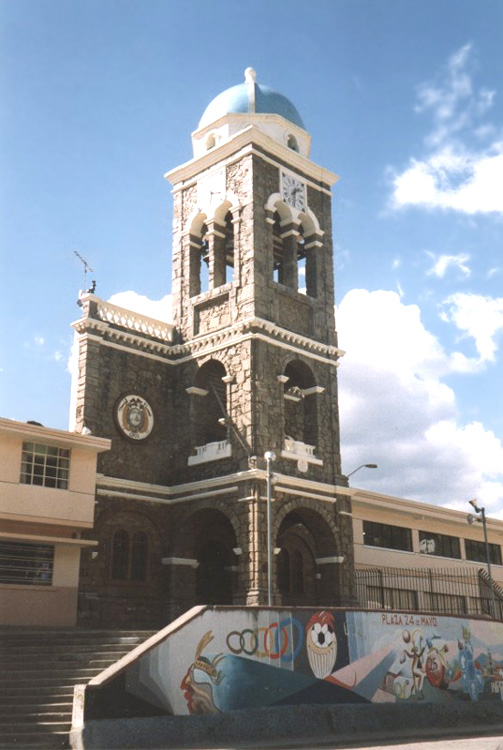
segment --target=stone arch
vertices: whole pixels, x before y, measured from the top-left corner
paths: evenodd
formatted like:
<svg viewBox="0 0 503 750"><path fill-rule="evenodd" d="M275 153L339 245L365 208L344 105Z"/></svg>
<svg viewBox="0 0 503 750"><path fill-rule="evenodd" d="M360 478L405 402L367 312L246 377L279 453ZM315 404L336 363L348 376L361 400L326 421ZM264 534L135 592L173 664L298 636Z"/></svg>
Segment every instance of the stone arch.
<svg viewBox="0 0 503 750"><path fill-rule="evenodd" d="M318 421L316 395L316 382L314 374L310 367L303 361L296 359L288 361L283 374L286 379L284 383L284 431L285 439L299 442L316 447L318 440Z"/></svg>
<svg viewBox="0 0 503 750"><path fill-rule="evenodd" d="M306 498L302 500L291 500L281 505L281 509L276 516L273 529L274 545L280 549L276 564L276 579L278 592L284 605L309 606L337 605L340 597L339 565L319 562L337 558L339 546L337 530L330 513L320 506L319 502ZM289 570L284 569L288 563Z"/></svg>
<svg viewBox="0 0 503 750"><path fill-rule="evenodd" d="M208 221L208 215L203 211L199 208L195 208L189 215L186 222L185 231L186 234L198 236L200 234L202 226Z"/></svg>
<svg viewBox="0 0 503 750"><path fill-rule="evenodd" d="M236 222L236 211L239 207L239 203L233 193L228 193L225 200L215 209L213 216L213 227L214 231L213 246L213 287L216 288L226 283L231 283L234 279L234 270L236 266L236 260L237 240L235 228Z"/></svg>
<svg viewBox="0 0 503 750"><path fill-rule="evenodd" d="M227 436L227 427L224 421L227 415L227 390L224 378L228 374L224 365L218 358L208 358L199 368L194 379L194 385L197 393L201 396L192 400L191 419L193 428L194 446L200 446L226 440Z"/></svg>
<svg viewBox="0 0 503 750"><path fill-rule="evenodd" d="M187 598L193 604L232 604L236 591L236 556L233 550L237 547L237 534L231 519L222 510L210 507L203 507L190 514L181 525L174 541L174 554L177 558L195 561L192 576L185 576Z"/></svg>
<svg viewBox="0 0 503 750"><path fill-rule="evenodd" d="M189 237L189 293L191 297L196 296L209 288L209 276L210 250L207 221L207 215L199 210L197 210L189 216L187 223L187 229Z"/></svg>
<svg viewBox="0 0 503 750"><path fill-rule="evenodd" d="M298 214L298 230L296 256L297 264L298 291L304 293L311 297L316 297L318 292L318 267L320 264L318 258L321 245L321 239L322 234L320 230L318 221L314 213L310 209L306 207L305 212Z"/></svg>

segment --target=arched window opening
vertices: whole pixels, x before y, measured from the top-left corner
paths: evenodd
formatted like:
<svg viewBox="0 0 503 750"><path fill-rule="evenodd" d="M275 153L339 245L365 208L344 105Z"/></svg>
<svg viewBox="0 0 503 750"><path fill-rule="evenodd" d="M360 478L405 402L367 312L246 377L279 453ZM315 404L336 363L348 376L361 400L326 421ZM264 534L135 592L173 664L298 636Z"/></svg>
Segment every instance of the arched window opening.
<svg viewBox="0 0 503 750"><path fill-rule="evenodd" d="M204 398L197 398L195 405L196 411L193 415L195 430L195 445L199 446L226 440L227 436L227 427L222 421L227 416L226 385L222 378L227 374L224 366L216 360L210 360L201 367L197 375L195 385L208 393Z"/></svg>
<svg viewBox="0 0 503 750"><path fill-rule="evenodd" d="M191 236L190 291L191 296L195 296L209 290L209 251L208 228L204 223L198 236Z"/></svg>
<svg viewBox="0 0 503 750"><path fill-rule="evenodd" d="M226 277L225 279L226 283L231 283L234 279L234 266L235 250L234 227L232 214L230 211L226 214L225 221L225 255Z"/></svg>
<svg viewBox="0 0 503 750"><path fill-rule="evenodd" d="M214 133L210 133L206 141L206 149L209 150L215 147L216 143L216 139Z"/></svg>
<svg viewBox="0 0 503 750"><path fill-rule="evenodd" d="M284 426L286 439L303 443L310 446L316 446L318 433L317 420L316 395L312 393L305 394L305 391L311 389L315 384L313 375L308 366L298 360L289 363L285 369L285 375L288 379L284 385Z"/></svg>
<svg viewBox="0 0 503 750"><path fill-rule="evenodd" d="M299 152L299 148L297 140L292 134L289 134L287 140L287 147L297 152Z"/></svg>
<svg viewBox="0 0 503 750"><path fill-rule="evenodd" d="M278 212L276 211L273 218L273 280L279 283L283 283L284 259L283 239L281 235L281 226L280 224L281 220Z"/></svg>
<svg viewBox="0 0 503 750"><path fill-rule="evenodd" d="M112 557L112 580L127 580L129 567L129 537L126 531L122 530L118 530L113 534Z"/></svg>
<svg viewBox="0 0 503 750"><path fill-rule="evenodd" d="M307 294L306 283L306 254L304 233L302 225L300 225L297 240L297 250L296 254L297 262L297 275L298 291L303 294Z"/></svg>
<svg viewBox="0 0 503 750"><path fill-rule="evenodd" d="M229 551L222 543L210 539L201 549L198 555L198 563L196 585L196 603L212 605L232 603L232 590L231 561Z"/></svg>
<svg viewBox="0 0 503 750"><path fill-rule="evenodd" d="M145 581L147 577L148 551L148 538L146 532L138 531L133 536L132 543L131 566L131 580L136 581Z"/></svg>
<svg viewBox="0 0 503 750"><path fill-rule="evenodd" d="M302 222L299 227L299 232L297 240L297 257L298 279L298 291L311 297L317 297L317 251L316 246L309 247L309 242L312 237L308 237Z"/></svg>

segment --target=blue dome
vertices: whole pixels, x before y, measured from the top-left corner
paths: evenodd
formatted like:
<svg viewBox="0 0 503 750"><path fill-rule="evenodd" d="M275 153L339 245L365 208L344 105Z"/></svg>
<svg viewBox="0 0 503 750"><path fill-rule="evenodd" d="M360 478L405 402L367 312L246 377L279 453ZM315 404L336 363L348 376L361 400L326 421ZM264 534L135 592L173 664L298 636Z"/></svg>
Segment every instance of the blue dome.
<svg viewBox="0 0 503 750"><path fill-rule="evenodd" d="M222 92L212 100L205 110L199 124L199 129L214 122L226 114L239 113L275 114L280 115L297 126L305 130L304 124L296 108L288 98L269 87L250 80L246 82L232 87ZM255 108L253 108L252 85L254 89Z"/></svg>

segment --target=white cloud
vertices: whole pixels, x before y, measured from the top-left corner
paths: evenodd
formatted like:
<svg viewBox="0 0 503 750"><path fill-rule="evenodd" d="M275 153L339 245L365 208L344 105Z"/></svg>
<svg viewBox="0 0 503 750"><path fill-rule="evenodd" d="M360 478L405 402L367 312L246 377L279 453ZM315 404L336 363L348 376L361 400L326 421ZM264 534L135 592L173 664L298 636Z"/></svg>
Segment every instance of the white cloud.
<svg viewBox="0 0 503 750"><path fill-rule="evenodd" d="M496 336L503 334L503 298L493 298L475 294L455 293L447 298L442 304L442 318L447 322L452 322L467 337L473 338L481 362L494 361L497 348Z"/></svg>
<svg viewBox="0 0 503 750"><path fill-rule="evenodd" d="M337 313L340 346L347 351L339 369L341 431L343 466L346 473L362 463L376 462L380 469L364 474L363 470L353 482L381 492L439 504L465 503L472 497L479 497L492 515L500 507L503 494L503 447L498 439L478 422L460 425L454 391L442 381L443 376L453 371L469 371L471 361L456 352L449 355L422 323L418 306L403 304L395 292L354 290L344 296Z"/></svg>
<svg viewBox="0 0 503 750"><path fill-rule="evenodd" d="M147 316L160 321L168 322L172 322L171 303L171 295L166 295L159 300L150 300L147 296L139 294L133 291L126 291L113 294L108 301L112 304Z"/></svg>
<svg viewBox="0 0 503 750"><path fill-rule="evenodd" d="M435 82L423 83L418 90L417 112L430 112L432 119L432 127L425 139L427 152L423 158L411 158L408 166L401 172L393 172L392 207L397 208L408 206L418 206L431 209L448 209L467 214L490 213L503 213L503 141L497 135L497 129L490 123L479 124L477 120L486 115L493 105L495 92L485 89L475 90L468 68L471 51L471 45L466 45L451 57L445 69ZM475 139L476 147L470 147L469 142Z"/></svg>
<svg viewBox="0 0 503 750"><path fill-rule="evenodd" d="M34 339L35 344L38 346L43 346L45 342L44 337L42 336L35 336Z"/></svg>
<svg viewBox="0 0 503 750"><path fill-rule="evenodd" d="M444 277L449 268L457 268L467 278L471 273L470 268L465 264L470 260L470 256L466 254L452 255L443 255L437 256L427 250L427 254L431 257L434 262L432 267L427 272L428 275L434 275L440 278Z"/></svg>

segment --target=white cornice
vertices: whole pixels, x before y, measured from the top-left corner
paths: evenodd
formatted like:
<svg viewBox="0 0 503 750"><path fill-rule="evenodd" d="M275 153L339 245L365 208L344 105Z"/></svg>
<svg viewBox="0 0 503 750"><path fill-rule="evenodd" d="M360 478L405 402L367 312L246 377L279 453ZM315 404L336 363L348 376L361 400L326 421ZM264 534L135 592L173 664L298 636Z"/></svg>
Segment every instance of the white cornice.
<svg viewBox="0 0 503 750"><path fill-rule="evenodd" d="M75 433L17 421L4 418L0 418L0 434L16 436L25 440L39 441L48 444L71 448L76 448L91 451L95 453L100 453L109 450L111 446L111 440L90 435L83 435L79 433Z"/></svg>
<svg viewBox="0 0 503 750"><path fill-rule="evenodd" d="M52 536L37 534L0 532L0 538L6 540L10 540L41 541L55 544L55 546L65 546L85 548L86 547L94 547L98 545L98 542L93 540L75 539L66 537Z"/></svg>
<svg viewBox="0 0 503 750"><path fill-rule="evenodd" d="M166 173L165 177L175 186L190 180L203 171L228 158L237 151L253 144L262 148L272 155L299 171L317 181L330 185L334 184L338 179L337 175L307 159L296 152L270 138L255 126L251 125L235 135L221 145L207 152L202 156L193 159Z"/></svg>
<svg viewBox="0 0 503 750"><path fill-rule="evenodd" d="M358 517L358 507L390 511L410 516L417 520L435 520L451 524L454 523L466 526L467 513L471 509L467 508L467 512L459 511L439 506L387 495L362 489L351 488L351 493L354 517ZM503 533L503 521L487 517L487 526Z"/></svg>
<svg viewBox="0 0 503 750"><path fill-rule="evenodd" d="M334 364L345 353L340 349L288 330L269 321L256 317L246 319L232 326L194 338L183 344L170 346L135 333L114 328L109 324L91 317L84 317L72 324L78 334L95 336L101 334L103 344L160 360L173 365L192 360L195 353L208 354L252 338L257 338L306 356ZM264 333L251 330L258 329ZM113 343L113 339L121 344Z"/></svg>
<svg viewBox="0 0 503 750"><path fill-rule="evenodd" d="M185 501L232 492L237 492L239 483L244 483L254 480L266 480L266 471L261 469L251 469L243 472L238 472L224 476L177 485L167 486L157 485L98 474L96 482L99 495L108 495L146 501L164 503ZM340 494L347 495L351 492L349 488L282 474L273 473L274 480L277 484L278 491L287 492L292 489L297 490L291 493L297 495L303 493L305 497L312 497L333 503ZM251 498L237 498L241 500Z"/></svg>

